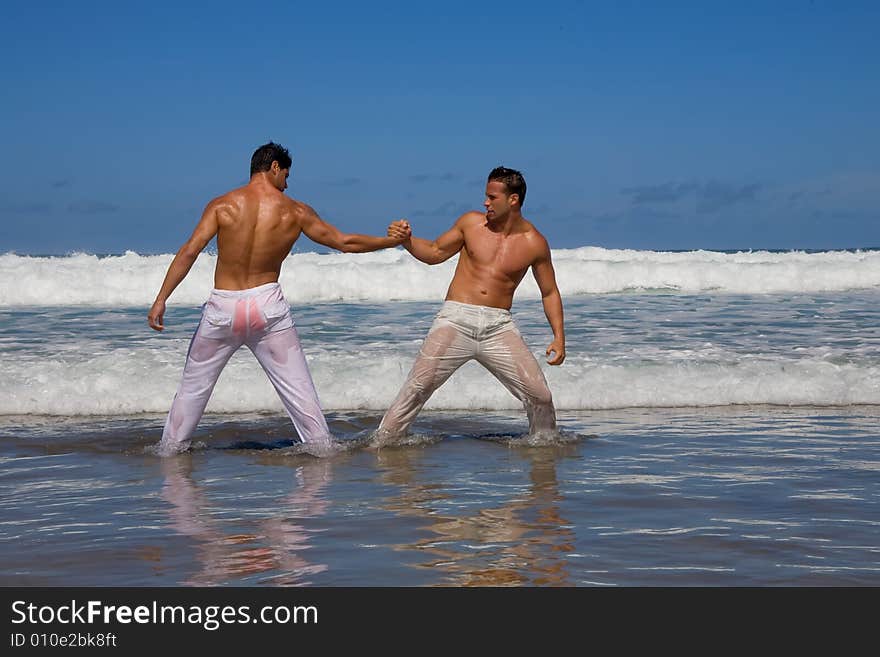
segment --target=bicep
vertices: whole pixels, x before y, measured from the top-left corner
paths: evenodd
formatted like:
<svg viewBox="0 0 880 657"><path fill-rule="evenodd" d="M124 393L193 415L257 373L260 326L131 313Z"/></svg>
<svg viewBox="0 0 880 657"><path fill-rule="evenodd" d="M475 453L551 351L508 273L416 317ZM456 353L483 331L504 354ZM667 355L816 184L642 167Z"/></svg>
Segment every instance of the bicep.
<svg viewBox="0 0 880 657"><path fill-rule="evenodd" d="M533 264L532 268L532 272L542 296L546 296L557 290L557 284L554 269L550 257L549 251Z"/></svg>
<svg viewBox="0 0 880 657"><path fill-rule="evenodd" d="M432 246L437 253L445 260L451 257L460 251L464 244L464 234L460 226L456 224L449 230L441 235L432 242Z"/></svg>

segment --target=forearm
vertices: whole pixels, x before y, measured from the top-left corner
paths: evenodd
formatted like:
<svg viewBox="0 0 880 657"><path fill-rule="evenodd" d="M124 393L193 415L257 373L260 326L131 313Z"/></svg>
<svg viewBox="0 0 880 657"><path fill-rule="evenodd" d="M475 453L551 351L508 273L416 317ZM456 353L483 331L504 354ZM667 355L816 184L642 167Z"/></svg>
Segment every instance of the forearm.
<svg viewBox="0 0 880 657"><path fill-rule="evenodd" d="M542 302L545 314L550 325L555 339L560 340L564 343L565 339L564 322L564 312L560 294L558 290L554 291L542 297Z"/></svg>
<svg viewBox="0 0 880 657"><path fill-rule="evenodd" d="M159 292L156 297L156 301L165 302L190 271L198 256L198 252L193 252L185 248L183 248L176 254L169 267Z"/></svg>
<svg viewBox="0 0 880 657"><path fill-rule="evenodd" d="M342 236L341 245L338 247L340 251L352 253L364 253L393 247L399 244L399 241L389 237L381 237L358 234L347 234Z"/></svg>

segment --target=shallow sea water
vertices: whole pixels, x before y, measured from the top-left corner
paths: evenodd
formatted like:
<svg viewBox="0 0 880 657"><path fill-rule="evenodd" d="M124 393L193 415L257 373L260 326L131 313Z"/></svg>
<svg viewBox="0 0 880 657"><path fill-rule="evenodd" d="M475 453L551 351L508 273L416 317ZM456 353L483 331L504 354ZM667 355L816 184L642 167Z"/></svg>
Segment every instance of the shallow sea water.
<svg viewBox="0 0 880 657"><path fill-rule="evenodd" d="M286 417L274 414L207 415L198 432L199 449L165 460L151 453L164 418L154 415L77 418L7 416L0 419L0 583L7 586L280 586L842 586L880 586L880 408L783 408L762 406L713 409L667 409L560 412L560 426L570 444L527 447L521 437L526 428L524 413L423 412L417 424L420 444L376 450L361 445L381 416L368 411L328 413L332 430L349 449L324 459L298 453Z"/></svg>

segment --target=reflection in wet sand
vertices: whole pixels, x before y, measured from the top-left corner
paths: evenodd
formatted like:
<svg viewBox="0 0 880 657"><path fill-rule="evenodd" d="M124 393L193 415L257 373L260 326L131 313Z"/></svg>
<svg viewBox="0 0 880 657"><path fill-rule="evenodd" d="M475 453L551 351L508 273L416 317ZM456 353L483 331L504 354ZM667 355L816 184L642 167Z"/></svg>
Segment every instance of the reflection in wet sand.
<svg viewBox="0 0 880 657"><path fill-rule="evenodd" d="M201 570L178 584L193 586L211 586L237 583L255 578L257 582L281 585L309 585L309 577L327 570L327 565L307 561L304 556L309 549L310 531L299 522L325 513L328 503L321 493L331 480L331 462L318 459L305 461L295 468L295 487L289 495L264 507L275 511L272 516L251 521L256 525L253 532L232 533L225 529L223 521L215 517L213 506L193 480L193 460L189 454L163 460L161 464L164 480L161 492L162 498L169 503L170 526L179 533L194 539L196 558Z"/></svg>
<svg viewBox="0 0 880 657"><path fill-rule="evenodd" d="M454 586L573 586L567 557L573 550L574 535L569 523L560 515L559 503L562 499L556 473L558 459L576 454L576 449L569 446L554 447L512 450L512 454L523 457L529 469L530 482L526 490L516 489L508 502L469 513L450 515L449 508L461 508L461 491L447 492L452 483L420 480L424 470L418 467L424 451L410 448L380 450L377 456L382 482L398 486L398 494L383 500L383 508L400 515L423 519L431 536L394 547L398 550L420 552L426 559L416 567L441 570L448 574L438 584Z"/></svg>

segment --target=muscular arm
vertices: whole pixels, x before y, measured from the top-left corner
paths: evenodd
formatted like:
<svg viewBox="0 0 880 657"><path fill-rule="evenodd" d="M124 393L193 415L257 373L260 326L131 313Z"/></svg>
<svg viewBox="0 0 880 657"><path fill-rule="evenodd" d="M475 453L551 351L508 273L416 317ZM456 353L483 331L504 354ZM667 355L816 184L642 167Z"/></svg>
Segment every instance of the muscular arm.
<svg viewBox="0 0 880 657"><path fill-rule="evenodd" d="M433 241L415 237L414 236L402 242L403 247L420 261L430 265L438 264L447 260L460 251L464 244L464 233L461 226L462 218L458 219L452 228Z"/></svg>
<svg viewBox="0 0 880 657"><path fill-rule="evenodd" d="M546 352L547 356L555 352L555 356L547 361L551 365L561 365L565 358L565 340L563 307L560 293L557 286L554 269L551 260L549 246L545 250L532 266L532 271L541 293L544 311L553 332L554 337Z"/></svg>
<svg viewBox="0 0 880 657"><path fill-rule="evenodd" d="M206 208L192 235L176 254L169 267L159 292L148 314L148 321L151 328L160 332L164 329L163 318L167 299L187 275L198 256L211 239L216 235L218 230L217 211L217 201L212 201Z"/></svg>
<svg viewBox="0 0 880 657"><path fill-rule="evenodd" d="M378 237L359 234L349 234L341 232L331 224L322 220L312 208L303 205L299 213L299 222L303 231L310 239L319 244L345 252L363 253L396 246L402 243L402 239L393 237Z"/></svg>

